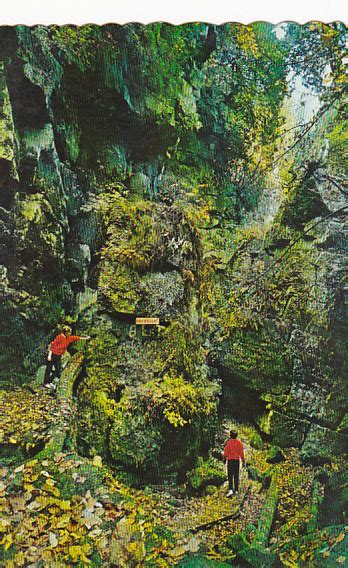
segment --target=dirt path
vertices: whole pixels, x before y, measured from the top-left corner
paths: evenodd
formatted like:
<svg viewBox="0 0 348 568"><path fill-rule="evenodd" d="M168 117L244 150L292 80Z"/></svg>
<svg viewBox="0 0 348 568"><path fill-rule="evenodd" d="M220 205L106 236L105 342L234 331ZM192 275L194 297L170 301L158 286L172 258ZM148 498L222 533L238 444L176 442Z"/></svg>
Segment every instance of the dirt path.
<svg viewBox="0 0 348 568"><path fill-rule="evenodd" d="M241 468L239 495L227 498L227 481L212 494L201 497L190 497L178 498L174 489L158 487L158 494L161 505L159 512L162 521L175 535L176 545L171 552L174 564L178 563L186 554L199 552L218 560L233 559L233 554L226 547L226 541L229 536L244 530L248 524L257 524L265 501L266 493L260 491L260 484L249 479L247 469ZM251 464L258 451L253 448L243 439L247 459ZM224 423L218 437L225 440L232 424Z"/></svg>

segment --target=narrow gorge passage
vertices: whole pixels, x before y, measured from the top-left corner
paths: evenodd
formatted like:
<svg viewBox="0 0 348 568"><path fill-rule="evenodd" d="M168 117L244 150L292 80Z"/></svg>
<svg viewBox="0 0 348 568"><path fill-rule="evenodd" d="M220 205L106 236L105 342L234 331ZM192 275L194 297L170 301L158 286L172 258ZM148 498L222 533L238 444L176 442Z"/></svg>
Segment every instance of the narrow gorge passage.
<svg viewBox="0 0 348 568"><path fill-rule="evenodd" d="M94 26L21 26L0 28L0 536L0 564L10 568L19 566L218 567L309 566L325 568L346 563L347 310L346 260L347 246L346 119L344 113L344 67L346 28L341 22L272 25L260 21L250 25L193 23L175 27L165 23ZM246 465L241 471L240 493L228 496L227 473L222 454L232 429L245 449Z"/></svg>

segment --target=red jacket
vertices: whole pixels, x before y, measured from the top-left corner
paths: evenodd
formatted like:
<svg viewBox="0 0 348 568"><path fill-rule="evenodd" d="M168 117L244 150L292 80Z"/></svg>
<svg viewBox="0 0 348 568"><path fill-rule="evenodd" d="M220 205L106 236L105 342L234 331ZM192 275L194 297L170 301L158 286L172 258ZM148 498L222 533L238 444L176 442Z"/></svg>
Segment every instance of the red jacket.
<svg viewBox="0 0 348 568"><path fill-rule="evenodd" d="M234 439L230 438L227 442L224 449L224 457L228 460L237 460L242 459L244 462L244 451L242 443L238 439Z"/></svg>
<svg viewBox="0 0 348 568"><path fill-rule="evenodd" d="M59 334L61 335L57 335L50 345L50 349L54 355L63 355L66 351L70 343L77 341L81 339L81 337L79 336L69 335L71 336L67 337L63 334Z"/></svg>

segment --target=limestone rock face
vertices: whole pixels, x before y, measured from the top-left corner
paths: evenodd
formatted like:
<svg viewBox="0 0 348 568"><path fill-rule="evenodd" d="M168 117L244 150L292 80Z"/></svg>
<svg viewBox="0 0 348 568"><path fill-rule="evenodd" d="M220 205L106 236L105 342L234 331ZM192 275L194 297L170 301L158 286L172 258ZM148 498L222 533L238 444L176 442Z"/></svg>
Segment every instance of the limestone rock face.
<svg viewBox="0 0 348 568"><path fill-rule="evenodd" d="M344 442L339 426L344 417L346 405L345 383L346 365L344 355L347 349L345 327L347 319L343 278L346 254L347 230L344 218L334 220L324 221L315 232L315 238L312 245L313 270L316 275L316 294L311 297L311 307L313 322L304 329L299 326L294 327L289 339L292 361L291 382L285 397L270 396L268 431L279 445L294 445L300 447L303 457L314 461L329 460L332 447L339 454L343 450ZM342 196L337 197L337 192L325 192L325 207L332 211L342 206Z"/></svg>
<svg viewBox="0 0 348 568"><path fill-rule="evenodd" d="M139 307L142 313L154 314L162 320L169 321L173 319L182 311L185 301L185 283L180 273L173 271L164 273L160 272L148 275L146 278L141 279L140 284L140 288L143 297Z"/></svg>
<svg viewBox="0 0 348 568"><path fill-rule="evenodd" d="M80 283L83 290L85 286L87 281L88 273L91 261L91 253L89 245L81 243L71 243L71 244L67 252L67 262L69 266L68 270L71 275L71 281L74 282Z"/></svg>
<svg viewBox="0 0 348 568"><path fill-rule="evenodd" d="M301 453L303 458L308 459L314 462L320 463L324 461L331 461L333 455L340 455L344 454L346 446L346 436L330 428L326 428L316 424L311 424L307 432L304 443L301 447Z"/></svg>
<svg viewBox="0 0 348 568"><path fill-rule="evenodd" d="M136 193L140 196L145 197L150 193L151 182L148 176L141 172L137 172L131 177L129 186L132 191L132 193Z"/></svg>
<svg viewBox="0 0 348 568"><path fill-rule="evenodd" d="M134 59L134 46L129 33L120 26L114 26L99 32L91 26L82 31L83 38L77 51L74 46L80 41L80 29L18 26L2 30L0 38L0 197L2 238L0 247L1 263L5 256L9 286L17 300L24 296L20 312L14 315L15 306L6 300L1 313L6 320L4 341L10 344L10 319L15 317L21 353L15 365L16 373L27 374L35 370L29 354L48 341L50 331L67 317L78 317L77 294L83 293L91 272L96 266L99 252L104 240L97 196L105 190L126 188L131 195L146 199L157 195L167 145L176 141L176 114L186 115L193 128L199 128L196 100L203 77L196 64L186 79L179 77L167 95L172 107L140 71ZM137 276L124 266L119 269L119 300L113 299L116 311L125 312L138 309L138 304L143 302L142 310L159 309L168 317L176 311L187 287L181 274L183 257L179 249L190 244L181 242L180 230L174 237L173 228L175 222L170 211L159 220L163 227L163 246L168 248L167 258L161 253L156 261L170 262L176 274L156 277L157 300L147 305L144 299L147 294L145 283L129 293L129 283L136 284ZM198 27L192 42L198 48L206 42L207 25ZM177 106L172 99L177 87ZM8 360L6 364L9 369L15 362ZM167 299L162 302L161 287ZM183 255L191 256L187 248ZM185 268L192 269L186 260ZM167 222L168 236L164 226Z"/></svg>
<svg viewBox="0 0 348 568"><path fill-rule="evenodd" d="M0 182L1 186L0 201L0 205L8 208L14 196L16 184L18 177L15 158L16 152L16 141L12 110L5 74L4 62L0 62L0 152Z"/></svg>
<svg viewBox="0 0 348 568"><path fill-rule="evenodd" d="M6 380L6 375L20 376L33 373L45 350L52 329L69 313L75 308L75 295L86 283L91 257L89 248L92 240L96 251L93 229L97 223L94 216L82 210L85 202L86 178L80 179L78 175L63 158L57 128L57 122L52 106L52 98L59 90L63 73L62 67L50 50L48 29L39 26L33 30L22 27L1 34L0 92L0 199L1 235L0 256L6 267L9 293L5 297L0 309L4 325L3 334L4 344L8 346L0 375ZM10 349L12 325L18 337L18 356L14 358ZM76 232L71 229L82 223L79 219L88 217L89 232L80 230L78 244Z"/></svg>

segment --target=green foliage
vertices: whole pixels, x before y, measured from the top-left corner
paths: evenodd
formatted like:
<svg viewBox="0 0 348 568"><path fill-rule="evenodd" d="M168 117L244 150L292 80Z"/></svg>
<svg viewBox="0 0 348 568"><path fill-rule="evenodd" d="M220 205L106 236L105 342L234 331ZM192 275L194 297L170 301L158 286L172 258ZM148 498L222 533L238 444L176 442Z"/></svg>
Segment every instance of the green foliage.
<svg viewBox="0 0 348 568"><path fill-rule="evenodd" d="M36 245L40 253L41 261L45 262L45 256L49 256L57 259L61 258L62 243L63 233L61 227L56 225L54 221L55 216L52 207L46 197L42 194L36 194L27 196L20 204L20 211L17 219L18 229L22 234L22 238L32 242L36 241Z"/></svg>
<svg viewBox="0 0 348 568"><path fill-rule="evenodd" d="M226 361L230 360L245 378L250 373L260 374L265 382L286 383L290 374L290 354L286 346L287 339L286 330L293 325L327 326L326 314L319 307L324 292L322 280L317 277L313 269L317 261L317 252L312 243L301 239L301 235L287 227L274 223L271 229L262 235L246 229L243 236L237 240L231 259L221 271L221 260L209 261L204 270L204 283L201 287L204 310L210 321L218 321L220 328L216 330L222 341L227 340L223 352L227 347ZM323 275L326 268L322 266Z"/></svg>
<svg viewBox="0 0 348 568"><path fill-rule="evenodd" d="M319 92L323 99L330 102L343 94L345 79L345 28L342 22L323 23L319 22L310 22L302 26L290 24L287 30L287 40L289 44L289 54L288 61L290 66L298 73L302 75L307 85L315 87ZM326 74L326 81L322 80Z"/></svg>
<svg viewBox="0 0 348 568"><path fill-rule="evenodd" d="M100 294L106 298L110 303L111 307L117 312L124 313L136 313L136 309L141 296L138 290L139 286L139 280L135 272L125 265L119 264L108 260L103 263L103 268L100 275L99 282L99 288Z"/></svg>
<svg viewBox="0 0 348 568"><path fill-rule="evenodd" d="M196 331L181 320L177 320L172 322L165 330L161 338L159 345L159 355L162 362L163 360L163 370L173 369L177 375L181 375L190 380L194 379L198 384L202 383L205 384L207 369L204 364L205 362L205 353L202 347L200 338Z"/></svg>
<svg viewBox="0 0 348 568"><path fill-rule="evenodd" d="M232 214L230 208L232 204L238 209L247 203L252 189L247 182L258 175L258 170L267 169L267 165L271 160L272 153L267 151L267 143L272 147L277 129L282 120L279 113L281 101L286 91L285 69L281 64L284 57L283 47L276 39L269 25L259 23L247 27L234 24L226 24L217 38L217 48L205 65L206 78L199 103L205 137L210 146L210 155L214 160L214 174L218 190L217 205L225 199L225 206L221 210L223 222L228 222ZM263 145L261 156L258 148Z"/></svg>
<svg viewBox="0 0 348 568"><path fill-rule="evenodd" d="M77 26L66 25L62 26L52 26L51 31L51 36L52 40L57 47L63 54L69 64L74 64L83 71L96 61L96 50L100 48L101 33L98 26L89 25Z"/></svg>
<svg viewBox="0 0 348 568"><path fill-rule="evenodd" d="M148 269L163 252L159 231L160 227L158 211L155 204L141 199L133 200L127 200L117 194L108 194L100 198L100 206L104 216L104 221L107 225L108 242L101 254L101 258L107 258L115 262L121 262L135 269L142 270Z"/></svg>
<svg viewBox="0 0 348 568"><path fill-rule="evenodd" d="M163 433L161 428L161 424L156 425L149 423L147 419L136 408L132 408L125 399L113 417L110 435L110 449L111 455L115 462L124 466L131 470L133 469L152 472L154 480L156 478L159 454L163 443Z"/></svg>
<svg viewBox="0 0 348 568"><path fill-rule="evenodd" d="M250 440L250 442L251 446L259 450L263 449L264 445L264 443L260 435L256 432L255 431Z"/></svg>
<svg viewBox="0 0 348 568"><path fill-rule="evenodd" d="M285 461L276 466L278 499L279 499L274 526L274 534L276 538L277 546L281 548L282 543L288 542L290 534L293 539L300 535L305 530L310 519L311 511L311 499L313 479L313 471L304 467L300 462L298 453L291 449Z"/></svg>
<svg viewBox="0 0 348 568"><path fill-rule="evenodd" d="M203 419L213 413L215 409L214 392L214 385L206 385L202 386L185 381L182 376L175 376L172 371L165 374L160 381L152 381L145 384L138 388L139 403L144 409L145 415L152 420L160 418L162 422L164 418L173 428L180 428L191 422L196 417Z"/></svg>
<svg viewBox="0 0 348 568"><path fill-rule="evenodd" d="M328 134L329 146L328 162L333 170L344 175L348 168L346 146L347 148L348 136L348 121L344 119L344 117L339 114L337 118L339 120L339 124L333 123L331 130Z"/></svg>
<svg viewBox="0 0 348 568"><path fill-rule="evenodd" d="M108 240L101 252L102 266L99 281L99 289L101 293L108 301L116 312L135 313L137 306L143 295L140 289L139 273L149 269L164 253L163 243L160 235L161 225L157 209L155 205L148 201L140 200L130 202L117 194L106 194L100 198L100 207L103 213Z"/></svg>
<svg viewBox="0 0 348 568"><path fill-rule="evenodd" d="M134 60L142 61L141 67L133 66L130 76L129 70L125 69L129 83L130 98L134 106L140 106L144 109L146 114L152 115L158 123L168 124L173 127L178 125L184 129L198 129L201 125L196 106L195 90L192 86L197 80L199 75L194 63L197 59L201 50L206 26L199 24L192 26L188 29L184 26L177 27L162 23L156 23L148 26L130 25L126 28L124 41L120 47L125 50L126 56Z"/></svg>

